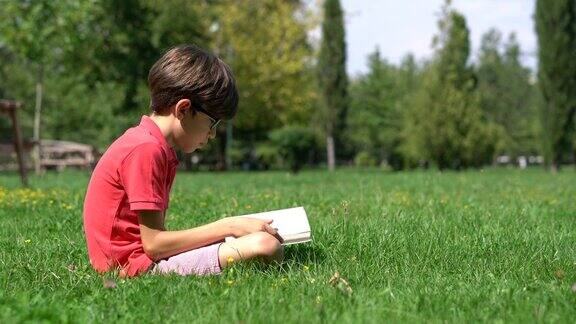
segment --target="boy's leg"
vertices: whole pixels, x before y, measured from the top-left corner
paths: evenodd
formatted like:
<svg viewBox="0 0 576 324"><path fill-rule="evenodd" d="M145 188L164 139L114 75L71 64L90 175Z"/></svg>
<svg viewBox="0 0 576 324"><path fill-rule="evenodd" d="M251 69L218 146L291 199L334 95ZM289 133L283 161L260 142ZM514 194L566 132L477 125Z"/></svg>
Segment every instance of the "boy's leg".
<svg viewBox="0 0 576 324"><path fill-rule="evenodd" d="M228 265L228 259L231 258L235 261L250 259L256 257L261 256L270 261L275 261L280 262L284 257L283 247L279 241L273 236L265 232L257 232L240 237L233 241L222 243L218 252L221 269Z"/></svg>
<svg viewBox="0 0 576 324"><path fill-rule="evenodd" d="M151 270L152 273L158 273L165 274L174 273L185 276L188 275L201 275L216 274L220 273L221 269L219 265L219 261L218 252L220 243L210 245L178 254L157 262Z"/></svg>

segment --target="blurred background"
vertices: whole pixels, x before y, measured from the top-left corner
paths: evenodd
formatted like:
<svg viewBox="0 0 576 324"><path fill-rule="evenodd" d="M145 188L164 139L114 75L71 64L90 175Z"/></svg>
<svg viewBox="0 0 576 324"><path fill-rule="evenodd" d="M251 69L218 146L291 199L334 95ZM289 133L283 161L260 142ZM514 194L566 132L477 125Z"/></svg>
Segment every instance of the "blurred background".
<svg viewBox="0 0 576 324"><path fill-rule="evenodd" d="M71 167L92 168L109 144L150 111L146 78L150 67L169 46L192 42L221 56L234 70L241 99L237 117L219 127L217 139L201 151L179 156L182 170L256 170L316 168L333 169L338 166L378 167L389 170L421 168L459 169L501 166L525 168L534 164L556 172L561 166L575 163L576 61L576 3L572 0L458 0L362 1L344 0L169 0L165 1L137 0L0 0L0 95L2 111L0 115L0 171L18 170L16 142L20 142L25 167L38 171Z"/></svg>

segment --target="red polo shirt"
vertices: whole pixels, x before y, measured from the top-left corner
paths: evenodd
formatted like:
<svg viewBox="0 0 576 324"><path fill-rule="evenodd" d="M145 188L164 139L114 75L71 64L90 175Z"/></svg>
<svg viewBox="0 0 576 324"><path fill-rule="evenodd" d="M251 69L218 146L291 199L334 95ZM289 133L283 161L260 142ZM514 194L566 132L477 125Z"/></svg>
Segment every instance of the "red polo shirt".
<svg viewBox="0 0 576 324"><path fill-rule="evenodd" d="M143 116L139 125L129 129L110 146L101 158L92 174L85 197L83 217L89 257L92 265L99 273L118 268L128 276L134 276L150 268L153 261L144 252L141 238L137 211L144 210L164 211L168 208L170 191L175 175L178 162L174 149L170 147L157 125L147 116Z"/></svg>

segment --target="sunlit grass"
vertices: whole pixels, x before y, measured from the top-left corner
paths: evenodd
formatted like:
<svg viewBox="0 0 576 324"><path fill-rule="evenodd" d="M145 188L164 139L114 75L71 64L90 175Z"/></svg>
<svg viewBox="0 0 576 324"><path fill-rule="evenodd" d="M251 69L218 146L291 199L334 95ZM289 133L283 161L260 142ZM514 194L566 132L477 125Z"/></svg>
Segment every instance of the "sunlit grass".
<svg viewBox="0 0 576 324"><path fill-rule="evenodd" d="M89 267L82 230L81 209L88 174L76 172L52 173L31 179L32 189L19 189L16 175L0 175L0 322L38 320L83 322L88 321L264 322L273 321L304 322L366 322L427 320L440 321L522 321L526 320L569 321L576 316L576 293L571 290L576 278L576 174L569 170L553 176L540 170L494 170L457 173L419 172L389 173L376 170L343 170L332 174L322 171L310 171L294 176L282 172L266 173L224 173L178 174L168 212L168 228L175 229L190 227L226 216L303 205L309 214L314 236L313 243L287 247L287 261L279 267L256 264L236 264L219 276L206 277L146 276L128 280L118 279L113 275L99 276Z"/></svg>

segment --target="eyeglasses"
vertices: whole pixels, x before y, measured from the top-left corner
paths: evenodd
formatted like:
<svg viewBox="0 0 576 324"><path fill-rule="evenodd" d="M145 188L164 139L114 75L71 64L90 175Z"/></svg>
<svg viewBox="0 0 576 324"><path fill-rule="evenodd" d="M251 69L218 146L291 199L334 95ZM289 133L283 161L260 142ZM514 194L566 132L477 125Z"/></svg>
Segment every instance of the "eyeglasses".
<svg viewBox="0 0 576 324"><path fill-rule="evenodd" d="M194 109L200 112L201 112L207 116L211 121L210 130L211 131L217 128L217 127L221 121L221 119L217 119L211 116L211 114L206 110L197 102L196 103Z"/></svg>

